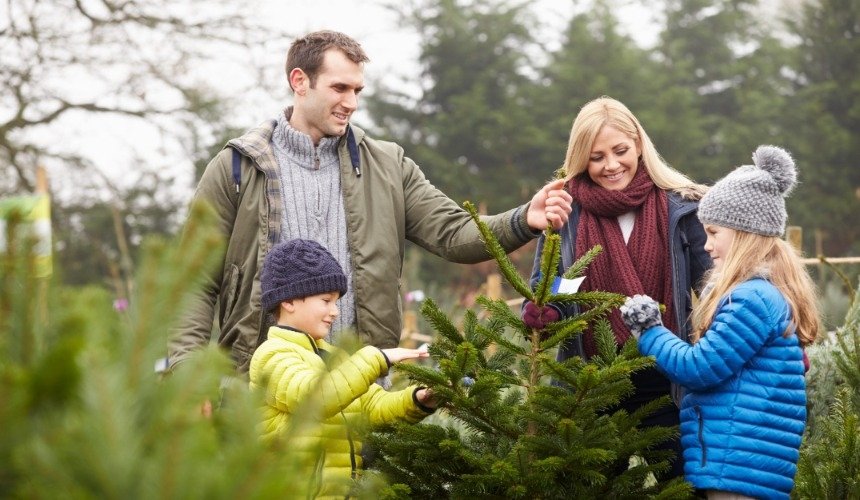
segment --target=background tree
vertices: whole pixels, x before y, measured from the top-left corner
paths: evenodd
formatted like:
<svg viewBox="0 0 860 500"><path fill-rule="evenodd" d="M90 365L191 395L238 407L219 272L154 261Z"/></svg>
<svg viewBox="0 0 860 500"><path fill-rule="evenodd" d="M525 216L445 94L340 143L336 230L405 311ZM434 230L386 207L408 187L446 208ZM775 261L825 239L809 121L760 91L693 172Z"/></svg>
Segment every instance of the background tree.
<svg viewBox="0 0 860 500"><path fill-rule="evenodd" d="M418 163L430 181L455 200L475 199L491 214L525 203L533 193L532 186L541 184L552 175L552 169L535 161L540 130L530 116L531 107L526 99L526 91L533 83L529 76L534 65L529 55L537 49L531 35L533 20L526 4L485 0L469 2L458 0L417 0L392 5L404 23L415 27L421 37L421 94L413 98L406 92L383 86L367 99L368 107L380 134L401 144L409 157ZM421 271L422 280L443 282L453 287L474 289L483 279L483 272L466 273L438 258L428 256Z"/></svg>
<svg viewBox="0 0 860 500"><path fill-rule="evenodd" d="M825 232L824 249L828 256L857 255L860 251L860 229L850 222L860 210L860 170L857 165L860 154L860 79L860 6L859 0L824 0L804 3L800 15L789 22L789 29L801 39L793 52L795 63L791 69L796 93L786 109L785 122L790 128L786 143L796 155L800 169L801 183L797 194L788 200L792 220L808 228L819 228ZM813 232L806 231L810 238Z"/></svg>
<svg viewBox="0 0 860 500"><path fill-rule="evenodd" d="M699 127L686 127L677 125L697 121L696 94L672 81L663 64L655 60L651 51L639 47L630 37L620 32L620 24L611 3L598 1L594 8L572 17L563 36L561 47L550 54L549 61L542 69L541 85L535 89L535 120L540 124L544 137L539 158L542 164L552 165L557 168L563 164L572 123L580 108L589 101L602 95L608 95L624 102L637 116L660 150L671 163L685 158L687 151L682 146L701 143L703 134Z"/></svg>
<svg viewBox="0 0 860 500"><path fill-rule="evenodd" d="M806 433L801 451L794 494L796 498L834 499L860 498L860 299L860 290L856 290L853 296L854 300L844 320L844 324L809 349L811 369L807 376L810 414Z"/></svg>
<svg viewBox="0 0 860 500"><path fill-rule="evenodd" d="M283 36L252 21L253 10L224 0L206 3L206 9L189 0L66 1L14 0L4 3L0 32L0 51L4 55L0 73L0 160L0 195L32 191L37 164L49 168L55 210L53 219L60 260L69 255L68 277L75 283L104 280L111 266L123 268L126 280L131 278L129 267L144 233L172 234L187 203L193 162L226 126L231 103L223 93L227 90L215 82L229 80L243 97L254 86L266 85L270 78L254 78L256 50ZM112 143L86 150L79 144L95 124L127 139L127 148ZM121 177L107 175L99 164L100 149L122 153ZM135 135L152 130L160 139L140 150ZM247 82L238 77L224 78L230 64L238 65ZM183 166L165 159L187 157ZM86 250L88 241L96 248Z"/></svg>
<svg viewBox="0 0 860 500"><path fill-rule="evenodd" d="M405 146L410 156L417 161L431 181L456 200L469 198L483 202L491 212L506 209L522 202L529 192L517 187L523 183L522 179L536 175L533 159L527 156L531 134L528 105L522 100L524 91L531 83L527 76L532 65L527 52L535 45L530 34L531 16L524 4L482 0L467 2L455 0L425 1L418 0L398 7L402 20L416 27L421 37L422 89L417 101L400 101L404 97L383 88L367 101L371 113L379 118L380 131Z"/></svg>

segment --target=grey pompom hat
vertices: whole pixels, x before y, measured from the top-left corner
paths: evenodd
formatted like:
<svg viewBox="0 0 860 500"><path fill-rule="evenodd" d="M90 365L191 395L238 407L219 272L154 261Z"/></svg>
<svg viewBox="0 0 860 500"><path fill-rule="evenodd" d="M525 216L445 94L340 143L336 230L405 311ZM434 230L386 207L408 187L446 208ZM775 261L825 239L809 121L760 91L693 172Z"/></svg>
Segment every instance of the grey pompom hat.
<svg viewBox="0 0 860 500"><path fill-rule="evenodd" d="M797 174L795 164L790 154L785 150L776 146L762 145L757 148L752 156L754 165L745 165L739 167L711 187L701 200L698 209L698 218L704 224L711 224L767 236L781 236L785 231L787 216L785 205L785 198L797 184Z"/></svg>

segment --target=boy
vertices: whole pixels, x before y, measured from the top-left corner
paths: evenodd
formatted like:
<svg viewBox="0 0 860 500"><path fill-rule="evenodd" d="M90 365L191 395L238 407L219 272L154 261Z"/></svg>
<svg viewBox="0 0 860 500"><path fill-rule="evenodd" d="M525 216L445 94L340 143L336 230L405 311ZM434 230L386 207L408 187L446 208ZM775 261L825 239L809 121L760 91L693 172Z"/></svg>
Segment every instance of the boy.
<svg viewBox="0 0 860 500"><path fill-rule="evenodd" d="M249 373L251 389L262 389L266 400L264 436L268 438L292 432L284 436L297 446L307 446L315 451L311 464L315 473L311 494L315 496L343 496L348 493L350 478L355 478L362 466L361 444L353 430L364 422L379 424L399 420L417 422L434 411L436 404L431 391L414 386L397 392L387 392L373 381L387 373L391 365L400 361L428 357L427 351L399 348L383 349L367 346L350 355L324 341L338 312L336 301L347 289L347 277L333 256L316 241L296 239L275 245L264 260L261 276L263 310L273 314L277 324L269 329L267 338L252 356ZM289 426L290 417L313 394L322 425Z"/></svg>

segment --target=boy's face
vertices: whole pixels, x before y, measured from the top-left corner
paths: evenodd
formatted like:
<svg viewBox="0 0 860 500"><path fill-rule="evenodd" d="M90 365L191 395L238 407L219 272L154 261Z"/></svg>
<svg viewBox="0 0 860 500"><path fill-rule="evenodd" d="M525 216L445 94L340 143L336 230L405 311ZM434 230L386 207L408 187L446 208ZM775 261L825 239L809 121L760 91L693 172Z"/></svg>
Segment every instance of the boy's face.
<svg viewBox="0 0 860 500"><path fill-rule="evenodd" d="M310 335L315 339L323 339L329 334L333 321L340 314L336 303L340 295L338 290L283 302L281 307L282 311L279 321Z"/></svg>

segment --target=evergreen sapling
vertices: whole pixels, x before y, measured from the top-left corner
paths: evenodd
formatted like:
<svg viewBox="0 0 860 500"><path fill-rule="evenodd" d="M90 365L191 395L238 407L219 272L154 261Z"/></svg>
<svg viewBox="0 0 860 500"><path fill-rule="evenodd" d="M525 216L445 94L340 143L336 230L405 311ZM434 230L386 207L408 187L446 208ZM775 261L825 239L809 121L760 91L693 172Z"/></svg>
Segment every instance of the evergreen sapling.
<svg viewBox="0 0 860 500"><path fill-rule="evenodd" d="M639 428L642 419L670 401L666 397L631 414L616 408L619 401L633 390L629 375L654 363L638 354L634 339L619 347L604 315L623 302L623 296L605 292L552 293L551 285L559 261L560 237L548 229L541 259L541 278L533 290L521 276L469 202L464 205L478 225L487 248L506 280L519 295L541 307L546 303L577 304L581 313L548 325L543 331L529 328L504 301L481 297L476 300L487 316L485 320L469 309L459 327L428 298L420 309L437 334L429 350L436 367L413 364L398 367L417 383L432 388L444 405L438 424L396 425L375 431L368 441L378 454L373 465L392 485L382 492L386 497L455 498L685 498L691 494L690 486L678 478L667 483L655 481L655 475L668 469L666 452L652 451L653 446L677 434L677 428ZM600 353L588 362L576 357L558 363L554 357L560 343L574 339L592 324ZM598 246L565 271L564 278L580 277L600 250Z"/></svg>

